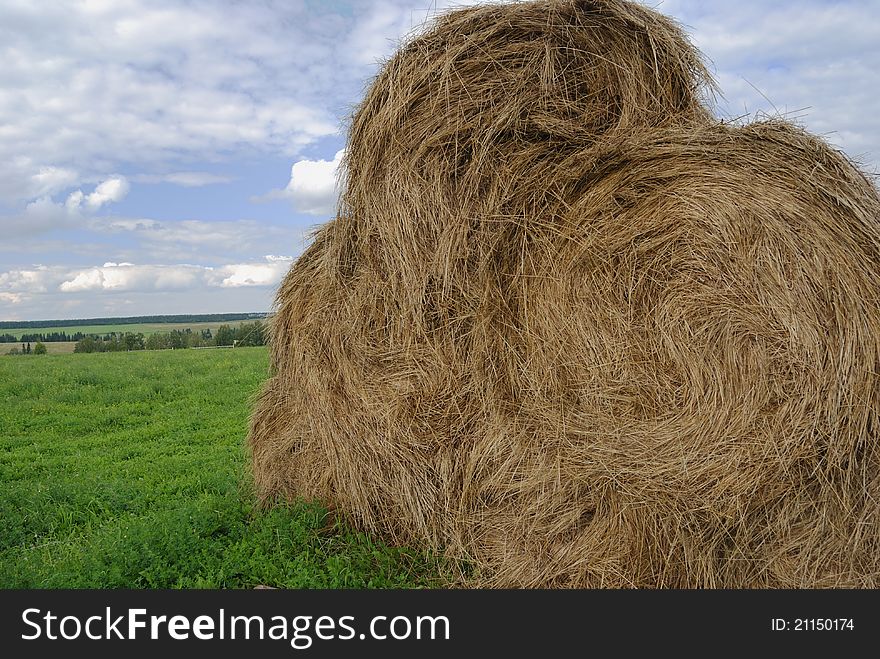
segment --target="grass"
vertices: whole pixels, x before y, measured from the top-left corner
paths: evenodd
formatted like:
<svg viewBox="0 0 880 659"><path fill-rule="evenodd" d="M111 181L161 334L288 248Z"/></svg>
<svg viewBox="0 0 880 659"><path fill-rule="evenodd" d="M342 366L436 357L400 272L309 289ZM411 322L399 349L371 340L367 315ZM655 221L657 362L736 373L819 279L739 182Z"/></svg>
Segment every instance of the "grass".
<svg viewBox="0 0 880 659"><path fill-rule="evenodd" d="M387 547L338 524L326 529L325 510L305 503L258 511L249 485L245 439L250 403L267 373L266 348L49 355L37 358L0 357L0 588L250 588L260 584L286 588L421 587L437 584L437 562L408 549Z"/></svg>

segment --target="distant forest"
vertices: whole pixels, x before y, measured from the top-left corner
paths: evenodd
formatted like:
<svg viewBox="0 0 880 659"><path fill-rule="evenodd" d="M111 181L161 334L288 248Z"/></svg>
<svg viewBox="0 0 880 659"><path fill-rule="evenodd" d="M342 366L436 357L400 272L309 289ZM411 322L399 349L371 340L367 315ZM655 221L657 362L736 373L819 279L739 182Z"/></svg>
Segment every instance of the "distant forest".
<svg viewBox="0 0 880 659"><path fill-rule="evenodd" d="M214 333L209 327L193 332L191 328L181 329L173 329L169 332L155 332L147 336L140 332L110 332L102 336L97 334L83 335L80 331L73 335L62 335L70 338L79 337L75 343L73 353L107 352L220 347L249 347L266 345L268 337L267 325L262 318L248 322L241 322L236 328L226 324L221 324ZM6 354L13 355L47 354L47 349L42 340L36 340L36 345L32 350L31 343L34 339L27 338L22 340L20 349L16 343ZM10 343L7 339L10 335L0 335L0 343ZM57 340L58 332L45 336L54 337L45 341ZM43 335L23 335L29 337Z"/></svg>
<svg viewBox="0 0 880 659"><path fill-rule="evenodd" d="M266 319L268 313L231 313L229 314L197 314L141 316L61 320L19 321L0 321L0 330L16 328L38 328L133 324L152 323L188 323L223 322Z"/></svg>
<svg viewBox="0 0 880 659"><path fill-rule="evenodd" d="M34 342L67 342L78 341L87 335L79 331L73 334L69 334L64 332L52 332L50 333L25 333L18 336L8 333L0 334L0 343Z"/></svg>

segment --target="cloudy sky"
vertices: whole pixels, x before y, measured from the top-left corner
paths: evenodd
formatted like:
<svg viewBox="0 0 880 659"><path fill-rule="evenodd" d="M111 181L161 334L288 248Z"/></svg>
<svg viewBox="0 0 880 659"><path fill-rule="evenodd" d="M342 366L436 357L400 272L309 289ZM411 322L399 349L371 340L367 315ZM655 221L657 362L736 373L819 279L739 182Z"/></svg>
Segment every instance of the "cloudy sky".
<svg viewBox="0 0 880 659"><path fill-rule="evenodd" d="M86 0L0 0L0 320L258 311L268 310L277 284L305 244L310 229L329 218L334 204L334 173L345 139L344 124L381 60L434 10L466 3L437 0L268 0L261 2ZM870 170L880 169L880 0L669 0L649 4L680 21L709 60L724 92L716 113L725 118L758 113L787 114L838 146Z"/></svg>

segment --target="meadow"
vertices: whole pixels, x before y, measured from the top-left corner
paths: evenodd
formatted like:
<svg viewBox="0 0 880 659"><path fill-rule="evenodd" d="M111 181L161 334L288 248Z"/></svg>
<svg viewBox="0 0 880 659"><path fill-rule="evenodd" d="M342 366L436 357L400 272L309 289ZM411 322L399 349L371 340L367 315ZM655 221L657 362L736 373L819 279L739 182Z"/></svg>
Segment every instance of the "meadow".
<svg viewBox="0 0 880 659"><path fill-rule="evenodd" d="M262 510L256 504L250 484L245 440L251 403L268 373L268 351L264 347L227 350L190 350L52 355L25 358L0 355L0 588L250 588L260 585L291 588L356 588L427 587L438 584L438 563L429 556L404 548L388 547L331 519L320 506L303 502Z"/></svg>

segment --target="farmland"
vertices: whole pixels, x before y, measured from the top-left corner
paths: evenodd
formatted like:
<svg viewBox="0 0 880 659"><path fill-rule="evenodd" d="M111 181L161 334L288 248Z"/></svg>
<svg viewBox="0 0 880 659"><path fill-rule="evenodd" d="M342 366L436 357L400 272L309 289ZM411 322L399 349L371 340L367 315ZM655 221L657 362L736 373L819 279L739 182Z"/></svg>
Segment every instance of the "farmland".
<svg viewBox="0 0 880 659"><path fill-rule="evenodd" d="M222 324L237 328L245 320L221 322L216 321L208 322L154 323L122 323L103 325L76 325L57 327L14 327L0 331L0 334L7 333L17 336L24 334L45 334L55 332L63 332L69 334L75 333L104 335L110 333L141 333L146 336L158 332L169 332L173 330L184 330L188 328L194 332L209 329L214 333Z"/></svg>
<svg viewBox="0 0 880 659"><path fill-rule="evenodd" d="M0 356L0 570L1 588L249 588L261 584L279 587L418 587L436 584L437 564L430 557L402 548L391 548L329 519L318 505L299 503L263 510L257 508L249 483L245 439L251 403L267 373L268 351L264 347L229 350L192 350L53 355L25 358Z"/></svg>
<svg viewBox="0 0 880 659"><path fill-rule="evenodd" d="M77 342L58 342L47 342L44 344L48 354L68 354L73 353ZM14 350L21 347L17 341L16 343L0 343L0 357L5 356L10 350Z"/></svg>

